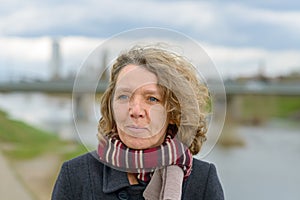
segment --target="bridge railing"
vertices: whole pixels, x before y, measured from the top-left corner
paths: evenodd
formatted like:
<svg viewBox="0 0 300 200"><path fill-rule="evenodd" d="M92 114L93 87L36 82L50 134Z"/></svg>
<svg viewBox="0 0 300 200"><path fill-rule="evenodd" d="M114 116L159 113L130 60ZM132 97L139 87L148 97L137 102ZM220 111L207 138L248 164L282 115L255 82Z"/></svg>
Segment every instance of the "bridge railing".
<svg viewBox="0 0 300 200"><path fill-rule="evenodd" d="M293 96L300 96L300 80L299 82L289 83L262 83L258 82L244 83L238 83L234 82L226 83L225 84L226 95L244 95L248 94L255 95L270 95ZM69 81L61 80L62 81L41 81L27 82L23 81L13 82L0 82L0 92L34 92L57 93L72 93L74 84L74 80L67 80ZM91 84L95 84L92 82L84 81L80 86L80 91L85 92L95 92L91 90ZM99 93L103 93L107 86L107 82L101 82L98 83L96 90Z"/></svg>

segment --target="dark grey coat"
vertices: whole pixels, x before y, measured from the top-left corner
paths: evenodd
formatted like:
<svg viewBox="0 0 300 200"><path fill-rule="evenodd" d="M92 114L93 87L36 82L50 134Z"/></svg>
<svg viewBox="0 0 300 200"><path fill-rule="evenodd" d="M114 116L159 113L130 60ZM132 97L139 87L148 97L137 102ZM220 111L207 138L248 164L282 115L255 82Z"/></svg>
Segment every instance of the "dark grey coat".
<svg viewBox="0 0 300 200"><path fill-rule="evenodd" d="M140 185L131 186L128 181L126 172L116 170L104 165L96 159L91 153L88 153L71 160L63 164L52 193L52 200L116 200L120 199L137 200L143 200L142 194L146 186ZM193 162L192 172L188 179L183 183L182 196L182 200L220 200L224 199L222 187L218 178L215 166L206 162L194 159Z"/></svg>

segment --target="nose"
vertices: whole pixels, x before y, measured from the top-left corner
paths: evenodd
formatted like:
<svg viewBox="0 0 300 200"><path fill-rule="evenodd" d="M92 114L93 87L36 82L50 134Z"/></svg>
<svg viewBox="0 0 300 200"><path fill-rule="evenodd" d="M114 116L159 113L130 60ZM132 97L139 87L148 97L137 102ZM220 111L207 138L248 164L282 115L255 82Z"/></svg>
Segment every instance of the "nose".
<svg viewBox="0 0 300 200"><path fill-rule="evenodd" d="M130 117L135 119L140 118L144 118L146 114L145 105L144 107L143 102L140 97L133 96L130 101L129 104L129 113Z"/></svg>

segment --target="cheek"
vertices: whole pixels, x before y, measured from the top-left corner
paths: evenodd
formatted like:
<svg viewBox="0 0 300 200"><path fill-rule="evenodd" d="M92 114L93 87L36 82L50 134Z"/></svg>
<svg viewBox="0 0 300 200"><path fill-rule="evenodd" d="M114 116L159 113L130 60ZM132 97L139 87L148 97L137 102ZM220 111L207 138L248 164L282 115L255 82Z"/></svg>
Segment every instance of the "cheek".
<svg viewBox="0 0 300 200"><path fill-rule="evenodd" d="M167 119L167 113L165 108L161 105L155 105L151 107L149 111L149 114L151 122L151 126L155 132L159 132L168 124Z"/></svg>
<svg viewBox="0 0 300 200"><path fill-rule="evenodd" d="M114 102L113 104L113 108L114 120L116 121L117 125L119 125L125 121L126 121L128 114L129 104L127 103L120 103Z"/></svg>

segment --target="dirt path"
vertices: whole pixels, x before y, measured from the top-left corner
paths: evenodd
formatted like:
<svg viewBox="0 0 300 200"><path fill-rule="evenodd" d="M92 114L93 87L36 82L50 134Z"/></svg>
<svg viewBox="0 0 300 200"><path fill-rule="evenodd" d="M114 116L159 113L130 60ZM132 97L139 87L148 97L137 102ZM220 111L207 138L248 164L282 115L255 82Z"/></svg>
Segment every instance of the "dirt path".
<svg viewBox="0 0 300 200"><path fill-rule="evenodd" d="M31 193L33 193L37 200L48 200L51 198L51 194L53 189L54 183L56 179L58 171L60 167L60 160L58 155L51 154L47 154L30 160L14 162L15 170Z"/></svg>
<svg viewBox="0 0 300 200"><path fill-rule="evenodd" d="M33 200L33 198L29 191L28 191L20 181L19 177L17 176L15 172L11 167L4 156L3 156L1 150L0 153L0 178L1 176L0 185L0 199L15 200L21 200L19 199L26 200Z"/></svg>

